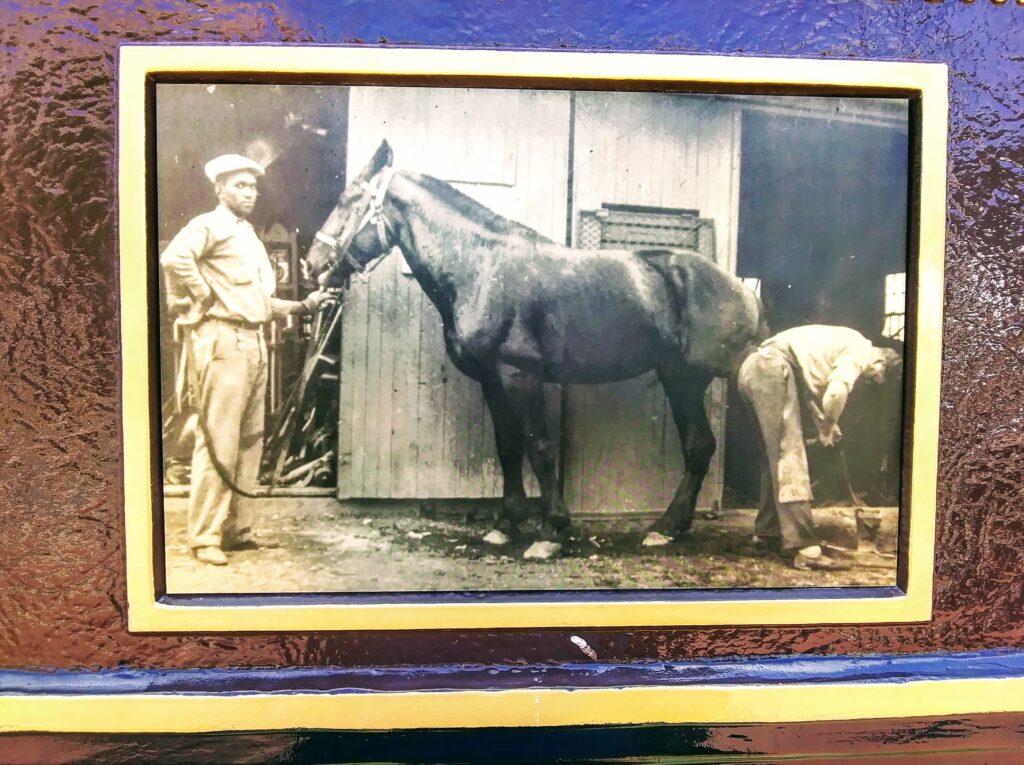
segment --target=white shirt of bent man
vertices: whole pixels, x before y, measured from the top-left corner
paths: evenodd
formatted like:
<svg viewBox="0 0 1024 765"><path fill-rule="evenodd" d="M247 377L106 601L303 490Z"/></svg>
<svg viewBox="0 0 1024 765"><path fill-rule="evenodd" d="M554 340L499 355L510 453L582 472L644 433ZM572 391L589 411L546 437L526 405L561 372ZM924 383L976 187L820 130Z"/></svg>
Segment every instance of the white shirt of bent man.
<svg viewBox="0 0 1024 765"><path fill-rule="evenodd" d="M249 222L238 217L222 205L211 211L195 217L174 237L161 256L160 261L169 283L168 288L175 293L187 292L196 305L208 305L206 316L262 323L274 316L277 301L272 297L276 288L275 275L265 248Z"/></svg>
<svg viewBox="0 0 1024 765"><path fill-rule="evenodd" d="M784 331L764 342L762 346L776 348L783 353L798 372L803 386L814 402L820 403L829 384L837 380L843 383L849 392L860 375L875 359L877 354L869 340L855 330L845 327L821 325L805 325Z"/></svg>

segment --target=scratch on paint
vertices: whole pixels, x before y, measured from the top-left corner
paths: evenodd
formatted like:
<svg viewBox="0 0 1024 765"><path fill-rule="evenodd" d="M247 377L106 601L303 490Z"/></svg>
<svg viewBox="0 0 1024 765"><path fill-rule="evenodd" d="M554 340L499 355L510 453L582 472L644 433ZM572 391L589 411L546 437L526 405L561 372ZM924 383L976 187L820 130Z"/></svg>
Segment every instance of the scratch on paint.
<svg viewBox="0 0 1024 765"><path fill-rule="evenodd" d="M597 652L590 646L586 640L576 635L572 635L569 640L574 644L587 656L592 660L597 660Z"/></svg>

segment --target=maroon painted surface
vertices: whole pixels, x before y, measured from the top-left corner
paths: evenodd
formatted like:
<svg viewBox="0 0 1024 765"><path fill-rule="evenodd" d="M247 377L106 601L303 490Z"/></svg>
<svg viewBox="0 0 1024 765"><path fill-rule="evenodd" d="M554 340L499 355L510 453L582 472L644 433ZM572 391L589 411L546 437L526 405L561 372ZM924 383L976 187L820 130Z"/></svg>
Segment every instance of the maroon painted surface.
<svg viewBox="0 0 1024 765"><path fill-rule="evenodd" d="M926 765L975 765L1020 762L1024 755L1023 716L1000 714L948 719L936 718L795 724L605 728L599 731L579 729L491 730L469 734L446 731L433 732L321 734L300 732L223 735L0 735L0 761L12 765L102 762L107 764L151 762L172 763L311 763L403 761L426 762L628 762L632 763L687 762L755 762L761 764L798 761L815 765L850 760L861 763Z"/></svg>
<svg viewBox="0 0 1024 765"><path fill-rule="evenodd" d="M582 632L602 662L707 657L733 654L906 652L1024 646L1024 437L1020 430L1024 337L1020 328L1024 278L1020 206L1024 175L1020 116L1024 111L1024 8L965 3L762 2L756 8L708 1L671 14L660 7L599 5L598 12L554 11L537 2L517 11L503 3L334 3L331 14L315 3L144 3L141 9L107 0L91 3L4 3L0 10L0 545L0 667L181 667L575 661L583 658L564 630L420 632L408 634L224 635L137 636L126 632L119 417L115 186L115 45L140 41L347 42L383 38L424 44L503 45L872 57L949 62L952 88L947 285L941 424L935 619L930 625L814 628L626 629Z"/></svg>

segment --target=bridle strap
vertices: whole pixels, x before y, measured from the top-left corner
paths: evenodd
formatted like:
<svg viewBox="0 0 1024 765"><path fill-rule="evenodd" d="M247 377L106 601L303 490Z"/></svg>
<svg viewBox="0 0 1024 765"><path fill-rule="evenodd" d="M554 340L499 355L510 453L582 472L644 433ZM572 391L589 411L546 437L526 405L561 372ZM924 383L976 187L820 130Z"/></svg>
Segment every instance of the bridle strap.
<svg viewBox="0 0 1024 765"><path fill-rule="evenodd" d="M315 233L314 238L330 247L336 256L338 256L339 242L336 238L331 236L320 230ZM357 272L362 272L365 267L352 257L347 247L340 258L340 262L346 262Z"/></svg>
<svg viewBox="0 0 1024 765"><path fill-rule="evenodd" d="M368 196L373 195L358 225L352 229L352 236L370 223L375 223L380 246L385 250L390 249L388 222L383 214L383 206L395 169L387 165L370 183L364 183L363 187ZM346 243L343 253L339 253L342 244L339 238L332 236L319 229L314 235L315 239L329 246L336 256L340 254L342 262L346 262L357 272L363 272L367 266L361 264L352 257ZM349 228L347 223L342 229L344 233ZM349 219L350 223L354 216Z"/></svg>

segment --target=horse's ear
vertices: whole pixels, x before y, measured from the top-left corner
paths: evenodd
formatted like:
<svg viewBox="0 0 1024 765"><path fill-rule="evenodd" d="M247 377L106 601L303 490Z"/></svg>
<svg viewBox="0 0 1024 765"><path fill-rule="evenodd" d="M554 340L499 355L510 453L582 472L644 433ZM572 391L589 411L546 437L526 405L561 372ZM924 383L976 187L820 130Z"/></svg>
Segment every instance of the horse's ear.
<svg viewBox="0 0 1024 765"><path fill-rule="evenodd" d="M384 139L366 166L353 181L361 184L367 182L386 166L391 166L393 159L393 151L387 141Z"/></svg>
<svg viewBox="0 0 1024 765"><path fill-rule="evenodd" d="M386 166L391 166L393 161L393 151L386 139L384 139L376 151L371 163L374 175Z"/></svg>

